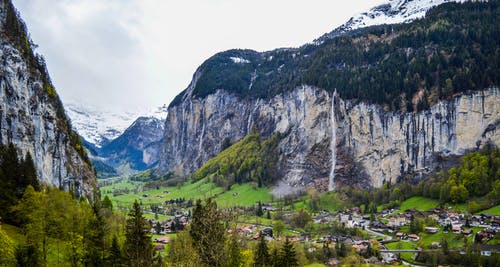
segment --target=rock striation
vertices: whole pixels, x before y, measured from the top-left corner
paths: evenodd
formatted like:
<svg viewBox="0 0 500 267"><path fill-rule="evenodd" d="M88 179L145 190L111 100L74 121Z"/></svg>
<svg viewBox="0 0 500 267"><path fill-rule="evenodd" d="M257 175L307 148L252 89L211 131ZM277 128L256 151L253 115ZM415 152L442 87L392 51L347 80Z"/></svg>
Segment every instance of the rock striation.
<svg viewBox="0 0 500 267"><path fill-rule="evenodd" d="M450 100L442 101L427 110L416 113L387 112L378 105L358 103L338 97L332 102L332 94L324 90L310 86L302 86L293 91L281 94L269 99L242 99L221 90L202 99L189 97L190 86L184 99L180 105L170 107L166 121L163 147L157 172L162 173L172 171L179 175L189 175L221 150L222 140L227 138L233 142L240 140L256 126L264 137L279 133L283 136L279 146L279 169L285 184L302 187L307 185L318 186L327 189L332 159L332 151L336 151L335 184L356 184L378 187L386 181L396 182L399 178L407 174L424 174L432 170L437 156L461 155L488 142L499 144L500 136L497 130L500 123L500 92L498 87L458 96ZM332 133L336 133L336 149L331 148ZM335 120L337 129L333 130L332 125Z"/></svg>
<svg viewBox="0 0 500 267"><path fill-rule="evenodd" d="M28 152L32 155L39 179L43 182L67 190L71 190L78 196L92 197L96 189L96 180L91 166L86 162L78 151L77 143L71 141L76 135L71 129L59 99L50 81L42 57L33 55L24 23L20 19L10 1L0 1L0 123L0 143L13 143L19 148L19 155L24 157ZM24 45L19 42L24 39Z"/></svg>

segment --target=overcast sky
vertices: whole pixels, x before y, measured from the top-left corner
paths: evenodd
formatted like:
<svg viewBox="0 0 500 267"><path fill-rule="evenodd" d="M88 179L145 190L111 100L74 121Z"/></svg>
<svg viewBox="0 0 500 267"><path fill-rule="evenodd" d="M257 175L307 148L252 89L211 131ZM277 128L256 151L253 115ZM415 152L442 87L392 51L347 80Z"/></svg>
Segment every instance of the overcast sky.
<svg viewBox="0 0 500 267"><path fill-rule="evenodd" d="M296 47L311 41L345 22L355 14L367 10L385 0L374 0L337 1L329 0L180 0L176 1L166 0L12 0L26 22L34 42L40 46L36 51L45 57L52 79L63 102L77 102L87 105L119 111L139 109L167 104L188 85L195 70L203 61L218 52L234 48L244 48L264 51L282 47Z"/></svg>

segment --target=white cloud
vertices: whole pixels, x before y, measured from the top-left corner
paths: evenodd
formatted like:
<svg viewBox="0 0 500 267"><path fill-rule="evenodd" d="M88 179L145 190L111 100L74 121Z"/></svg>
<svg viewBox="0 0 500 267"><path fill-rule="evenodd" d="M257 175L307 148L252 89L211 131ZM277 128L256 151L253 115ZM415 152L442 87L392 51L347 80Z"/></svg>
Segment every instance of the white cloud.
<svg viewBox="0 0 500 267"><path fill-rule="evenodd" d="M193 73L202 62L215 53L232 48L246 48L263 51L281 47L297 47L316 38L340 25L353 15L381 2L382 0L339 1L323 0L306 1L292 0L256 0L252 1L234 0L186 0L182 1L158 0L13 0L32 34L32 38L39 46L39 50L46 58L52 78L63 101L81 102L95 106L123 110L147 106L158 106L169 102L188 85Z"/></svg>

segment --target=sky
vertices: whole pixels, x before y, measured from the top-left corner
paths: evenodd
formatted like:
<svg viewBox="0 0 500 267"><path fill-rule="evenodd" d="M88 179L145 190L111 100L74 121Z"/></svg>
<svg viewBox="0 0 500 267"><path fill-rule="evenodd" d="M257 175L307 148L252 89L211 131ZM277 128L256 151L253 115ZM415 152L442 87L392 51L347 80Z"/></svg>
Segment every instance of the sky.
<svg viewBox="0 0 500 267"><path fill-rule="evenodd" d="M38 46L36 51L45 57L52 80L64 103L76 103L87 106L119 112L152 108L167 104L188 85L197 67L215 53L235 48L265 51L283 47L297 47L312 41L342 24L354 15L386 1L378 0L335 1L331 0L184 0L180 1L164 0L12 0L27 25L32 39Z"/></svg>

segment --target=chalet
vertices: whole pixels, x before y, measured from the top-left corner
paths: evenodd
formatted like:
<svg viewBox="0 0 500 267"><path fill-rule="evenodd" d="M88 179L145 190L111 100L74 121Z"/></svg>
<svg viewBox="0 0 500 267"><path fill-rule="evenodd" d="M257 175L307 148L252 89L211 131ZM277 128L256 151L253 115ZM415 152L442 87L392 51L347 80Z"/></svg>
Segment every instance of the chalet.
<svg viewBox="0 0 500 267"><path fill-rule="evenodd" d="M388 224L386 224L390 227L400 227L405 225L409 223L408 219L404 216L395 216L397 217L392 217L388 219Z"/></svg>
<svg viewBox="0 0 500 267"><path fill-rule="evenodd" d="M500 245L481 245L481 255L484 256L492 256L490 255L495 254L500 253Z"/></svg>
<svg viewBox="0 0 500 267"><path fill-rule="evenodd" d="M500 216L494 216L496 217L492 218L490 225L493 228L497 230L500 230Z"/></svg>
<svg viewBox="0 0 500 267"><path fill-rule="evenodd" d="M408 238L408 234L407 234L403 232L397 232L396 235L396 237L402 240L406 240Z"/></svg>
<svg viewBox="0 0 500 267"><path fill-rule="evenodd" d="M439 230L439 228L437 227L425 227L424 230L428 233L429 233L433 234L438 232Z"/></svg>
<svg viewBox="0 0 500 267"><path fill-rule="evenodd" d="M162 236L164 237L159 237L154 239L154 242L156 242L164 244L168 244L170 242L170 238L166 236Z"/></svg>
<svg viewBox="0 0 500 267"><path fill-rule="evenodd" d="M352 247L357 253L361 253L367 251L368 247L368 245L364 243L360 242L361 243L356 243L352 245Z"/></svg>
<svg viewBox="0 0 500 267"><path fill-rule="evenodd" d="M386 225L378 221L374 221L370 223L370 227L375 230L379 230L381 231L389 229L390 228Z"/></svg>
<svg viewBox="0 0 500 267"><path fill-rule="evenodd" d="M472 234L474 232L470 229L464 229L463 231L462 229L462 234L466 235L467 236Z"/></svg>
<svg viewBox="0 0 500 267"><path fill-rule="evenodd" d="M432 242L430 246L430 248L434 248L434 249L438 248L442 247L441 246L440 242Z"/></svg>
<svg viewBox="0 0 500 267"><path fill-rule="evenodd" d="M455 233L460 234L462 230L461 227L461 225L453 225L452 227L452 231Z"/></svg>
<svg viewBox="0 0 500 267"><path fill-rule="evenodd" d="M408 238L412 241L418 241L420 239L418 235L414 234L410 234L409 236L408 234Z"/></svg>
<svg viewBox="0 0 500 267"><path fill-rule="evenodd" d="M483 218L479 215L473 215L472 217L471 215L470 222L472 226L477 226L482 225L484 224L484 220L481 219Z"/></svg>

